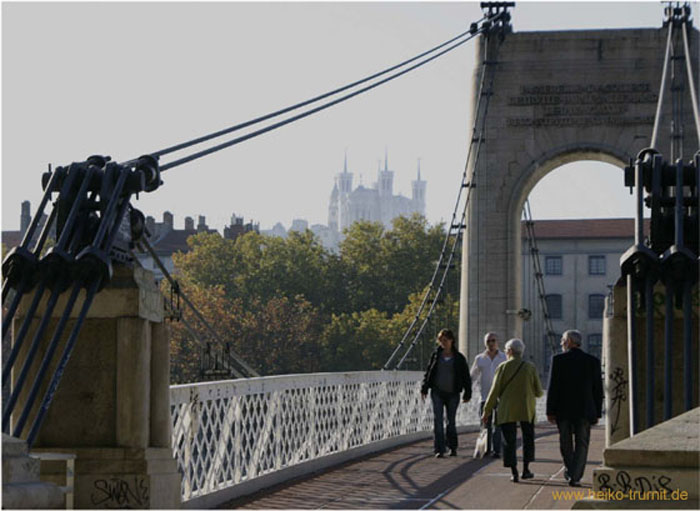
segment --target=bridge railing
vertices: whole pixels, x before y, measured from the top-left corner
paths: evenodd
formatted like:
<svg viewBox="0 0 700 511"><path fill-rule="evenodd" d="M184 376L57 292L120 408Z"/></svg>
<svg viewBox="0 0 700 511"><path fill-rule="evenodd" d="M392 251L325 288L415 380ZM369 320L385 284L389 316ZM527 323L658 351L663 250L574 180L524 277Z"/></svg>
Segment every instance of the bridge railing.
<svg viewBox="0 0 700 511"><path fill-rule="evenodd" d="M292 466L384 440L432 430L432 411L429 398L422 402L419 391L422 373L411 371L376 371L368 372L303 374L276 376L171 386L172 437L174 453L182 476L182 498L185 502L225 490L245 482ZM479 389L475 389L474 399L458 408L458 426L478 425ZM542 402L538 402L538 418L543 417Z"/></svg>

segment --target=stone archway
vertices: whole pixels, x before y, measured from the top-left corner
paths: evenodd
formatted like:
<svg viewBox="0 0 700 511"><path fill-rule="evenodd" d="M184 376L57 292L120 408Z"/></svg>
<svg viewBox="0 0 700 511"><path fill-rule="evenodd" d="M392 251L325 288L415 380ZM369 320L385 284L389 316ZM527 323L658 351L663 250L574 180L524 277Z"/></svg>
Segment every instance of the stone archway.
<svg viewBox="0 0 700 511"><path fill-rule="evenodd" d="M469 170L475 184L468 209L467 228L463 239L459 339L460 350L471 359L483 348L481 340L486 331L495 331L504 339L522 335L522 319L510 312L521 308L520 217L524 200L537 181L556 167L582 159L605 161L621 168L642 149L648 146L654 121L667 34L666 28L640 29L512 33L500 44L495 38L488 43L487 73L495 73L493 89L483 94L491 94L483 143L478 160ZM692 114L688 105L683 118L686 140L696 141ZM477 47L477 60L474 83L478 83L482 67L485 40L482 36ZM665 134L671 118L670 96L666 94L661 125ZM692 61L698 62L698 30L690 29ZM669 136L661 135L659 148L662 153L669 154ZM576 200L584 200L596 190L582 190ZM473 97L474 112L479 98Z"/></svg>

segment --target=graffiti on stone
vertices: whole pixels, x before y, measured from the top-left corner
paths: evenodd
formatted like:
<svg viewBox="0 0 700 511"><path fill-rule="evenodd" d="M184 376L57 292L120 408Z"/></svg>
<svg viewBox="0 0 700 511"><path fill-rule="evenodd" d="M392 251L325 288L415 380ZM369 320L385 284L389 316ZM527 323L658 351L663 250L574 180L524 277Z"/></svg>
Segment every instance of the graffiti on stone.
<svg viewBox="0 0 700 511"><path fill-rule="evenodd" d="M665 490L670 493L674 490L670 485L673 479L663 474L651 475L641 475L634 477L630 475L627 471L620 470L612 478L609 473L605 472L597 474L597 481L600 490L620 491L624 493L628 493L633 491L640 492L662 491Z"/></svg>
<svg viewBox="0 0 700 511"><path fill-rule="evenodd" d="M90 496L93 506L110 509L128 509L148 507L149 501L149 490L145 480L139 476L134 476L132 481L127 480L116 477L105 479L95 479L93 491Z"/></svg>
<svg viewBox="0 0 700 511"><path fill-rule="evenodd" d="M622 368L618 366L610 373L609 378L613 385L611 389L611 409L610 413L611 419L611 435L614 435L620 428L619 424L621 412L623 404L627 399L628 387L628 382L625 378L624 372Z"/></svg>

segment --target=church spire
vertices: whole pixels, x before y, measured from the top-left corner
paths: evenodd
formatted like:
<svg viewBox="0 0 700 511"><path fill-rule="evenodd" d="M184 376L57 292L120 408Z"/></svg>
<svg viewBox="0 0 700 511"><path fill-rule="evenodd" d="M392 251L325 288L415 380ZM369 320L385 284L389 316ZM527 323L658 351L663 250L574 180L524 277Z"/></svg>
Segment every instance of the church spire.
<svg viewBox="0 0 700 511"><path fill-rule="evenodd" d="M344 158L344 168L343 172L346 173L347 173L347 149L345 149Z"/></svg>
<svg viewBox="0 0 700 511"><path fill-rule="evenodd" d="M417 173L417 180L419 181L421 180L420 169L420 165L421 159L420 157L416 160L418 160Z"/></svg>
<svg viewBox="0 0 700 511"><path fill-rule="evenodd" d="M385 171L388 171L388 149L385 145Z"/></svg>

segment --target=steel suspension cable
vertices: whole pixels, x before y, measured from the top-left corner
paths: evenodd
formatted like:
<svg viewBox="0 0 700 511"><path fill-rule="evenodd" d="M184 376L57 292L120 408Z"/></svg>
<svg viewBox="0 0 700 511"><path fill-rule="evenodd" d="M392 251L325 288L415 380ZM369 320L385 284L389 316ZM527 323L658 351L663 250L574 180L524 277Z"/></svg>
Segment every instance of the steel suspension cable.
<svg viewBox="0 0 700 511"><path fill-rule="evenodd" d="M197 144L205 142L278 116L311 104L362 84L386 74L404 66L440 49L472 32L472 28L424 52L393 66L341 87L276 111L266 114L245 122L175 145L149 154L157 157L190 147ZM485 16L476 22L477 23L481 22Z"/></svg>
<svg viewBox="0 0 700 511"><path fill-rule="evenodd" d="M488 31L484 47L483 67L481 77L479 93L471 141L462 181L454 215L459 208L459 204L462 188L468 187L464 205L458 226L458 233L453 242L449 257L434 299L425 318L420 326L406 352L397 364L396 369L399 369L416 344L431 317L437 303L437 299L444 288L444 283L458 244L460 235L466 226L466 216L476 175L476 170L485 131L485 122L492 94L495 77L495 72L491 73L488 89L485 93L483 87L486 73L488 66L494 64L488 58ZM468 175L469 163L472 157L472 149L476 140L476 148L473 154L473 159L471 179ZM486 96L483 108L483 113L481 113L481 99ZM443 260L444 253L442 253L440 260ZM477 127L481 123L478 134ZM432 288L435 283L430 283ZM446 237L446 242L450 238Z"/></svg>
<svg viewBox="0 0 700 511"><path fill-rule="evenodd" d="M700 114L698 106L697 91L695 84L690 56L690 51L687 32L687 23L682 23L682 31L686 68L690 92L694 119L698 141L698 145L700 146Z"/></svg>
<svg viewBox="0 0 700 511"><path fill-rule="evenodd" d="M464 39L428 58L401 71L370 85L314 108L286 119L244 135L168 163L161 166L160 171L162 172L227 148L258 136L314 114L366 92L395 79L432 61L464 44L472 39L477 35L483 32L482 27Z"/></svg>
<svg viewBox="0 0 700 511"><path fill-rule="evenodd" d="M665 92L672 45L673 22L669 20L666 48L661 81L654 123L652 133L650 147L652 148L656 148L658 139L661 116Z"/></svg>
<svg viewBox="0 0 700 511"><path fill-rule="evenodd" d="M535 234L529 199L526 199L524 209L526 229L533 267L534 273L534 279L536 284L542 310L546 335L550 345L553 354L557 353L557 345L556 338L546 300L546 294L539 256L539 251Z"/></svg>
<svg viewBox="0 0 700 511"><path fill-rule="evenodd" d="M478 123L482 97L483 88L485 76L485 59L480 80L474 119L471 132L472 138L469 146L461 182L457 195L450 223L441 248L441 252L430 281L429 286L425 293L417 311L413 319L396 348L394 350L385 364L383 370L390 369L391 362L404 345L416 324L429 299L430 294L434 287L442 263L445 257L447 247L449 243L450 237L454 235L453 230L459 209L463 190L468 185L471 191L471 185L468 181L468 169ZM458 239L461 232L462 221L459 225L458 233L455 237Z"/></svg>

